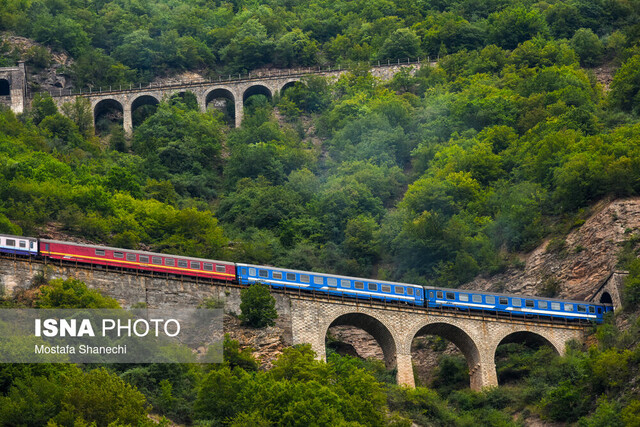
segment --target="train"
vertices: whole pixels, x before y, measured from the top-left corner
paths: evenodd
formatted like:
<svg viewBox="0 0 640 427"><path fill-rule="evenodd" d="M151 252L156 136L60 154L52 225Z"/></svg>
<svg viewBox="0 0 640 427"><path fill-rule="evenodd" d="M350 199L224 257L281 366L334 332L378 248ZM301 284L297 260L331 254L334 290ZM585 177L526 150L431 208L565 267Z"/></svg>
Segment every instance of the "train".
<svg viewBox="0 0 640 427"><path fill-rule="evenodd" d="M202 278L248 286L260 283L276 288L296 289L300 292L315 292L344 298L374 300L434 309L489 313L504 315L602 323L606 313L613 310L613 306L609 304L487 292L442 288L381 280L289 269L270 266L247 264L95 245L83 244L56 240L0 234L0 253L26 257L40 257L53 260L99 265L146 272L153 272Z"/></svg>

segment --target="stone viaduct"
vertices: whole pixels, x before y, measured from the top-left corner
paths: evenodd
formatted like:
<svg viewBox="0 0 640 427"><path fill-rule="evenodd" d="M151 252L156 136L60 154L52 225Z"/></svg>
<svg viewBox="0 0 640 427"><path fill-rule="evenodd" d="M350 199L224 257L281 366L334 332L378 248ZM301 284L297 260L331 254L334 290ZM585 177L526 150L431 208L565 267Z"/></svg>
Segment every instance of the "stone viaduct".
<svg viewBox="0 0 640 427"><path fill-rule="evenodd" d="M200 110L204 112L211 103L230 103L233 108L236 128L242 123L244 104L248 98L254 95L264 95L270 99L282 92L306 75L320 75L328 77L336 77L348 70L342 69L321 69L308 68L303 69L268 71L208 80L174 81L169 83L119 87L100 88L96 91L92 90L76 91L61 88L50 92L58 106L73 101L78 97L84 97L90 100L95 124L97 117L106 111L112 111L121 116L125 133L130 134L133 130L133 114L136 109L145 105L154 105L173 95L191 92L196 96ZM21 113L30 102L27 96L24 63L18 68L0 68L0 98L4 92L5 103L10 103L14 112ZM422 64L436 65L434 61L412 61L407 58L406 62L398 61L394 63L380 64L371 67L371 74L384 80L389 79L403 67L418 67Z"/></svg>
<svg viewBox="0 0 640 427"><path fill-rule="evenodd" d="M583 340L586 327L576 324L554 323L531 319L497 317L493 315L484 316L455 311L426 310L418 307L374 304L364 301L328 299L324 296L273 290L279 315L276 327L283 343L287 345L310 343L320 360L326 358L325 342L328 329L333 326L350 325L368 332L381 347L387 368L396 370L398 383L412 387L415 383L412 365L411 349L414 338L423 335L436 335L454 343L464 356L468 364L471 389L477 389L499 385L494 360L497 347L506 342L533 342L548 345L559 354L564 354L566 343L571 340ZM224 300L226 313L239 313L240 287L231 283L202 283L186 277L177 278L151 276L133 271L120 271L106 270L99 266L78 266L31 260L0 257L0 292L12 293L20 289L28 288L37 274L44 274L49 278L77 277L89 286L115 298L126 308L143 302L149 308L194 306L211 297Z"/></svg>

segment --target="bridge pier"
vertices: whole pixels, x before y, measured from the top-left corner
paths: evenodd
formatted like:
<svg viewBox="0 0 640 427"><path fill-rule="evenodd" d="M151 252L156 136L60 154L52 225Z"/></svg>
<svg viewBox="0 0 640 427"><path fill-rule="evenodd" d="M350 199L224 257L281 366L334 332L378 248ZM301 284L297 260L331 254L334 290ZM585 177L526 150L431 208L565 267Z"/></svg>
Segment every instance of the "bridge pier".
<svg viewBox="0 0 640 427"><path fill-rule="evenodd" d="M123 103L123 127L125 135L129 137L133 134L132 113L132 103Z"/></svg>
<svg viewBox="0 0 640 427"><path fill-rule="evenodd" d="M415 388L415 381L413 369L412 357L410 353L399 353L396 355L397 361L396 360L397 376L397 381L398 385L403 385L411 388Z"/></svg>
<svg viewBox="0 0 640 427"><path fill-rule="evenodd" d="M243 99L241 95L240 96L236 95L235 98L235 127L238 128L240 127L243 119L243 110L244 104Z"/></svg>

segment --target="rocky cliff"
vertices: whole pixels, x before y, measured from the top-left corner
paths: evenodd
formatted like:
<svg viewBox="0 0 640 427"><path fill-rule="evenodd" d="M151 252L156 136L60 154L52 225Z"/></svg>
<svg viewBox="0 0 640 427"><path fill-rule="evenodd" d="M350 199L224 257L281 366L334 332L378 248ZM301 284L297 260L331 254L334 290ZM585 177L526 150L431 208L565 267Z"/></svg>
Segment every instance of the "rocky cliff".
<svg viewBox="0 0 640 427"><path fill-rule="evenodd" d="M478 277L462 287L466 289L486 290L531 295L554 294L562 298L583 300L589 299L601 284L616 267L621 245L640 231L640 198L632 198L602 202L592 208L593 212L583 224L576 227L563 238L548 238L532 252L521 256L523 263L522 268L509 268L505 272L489 277Z"/></svg>

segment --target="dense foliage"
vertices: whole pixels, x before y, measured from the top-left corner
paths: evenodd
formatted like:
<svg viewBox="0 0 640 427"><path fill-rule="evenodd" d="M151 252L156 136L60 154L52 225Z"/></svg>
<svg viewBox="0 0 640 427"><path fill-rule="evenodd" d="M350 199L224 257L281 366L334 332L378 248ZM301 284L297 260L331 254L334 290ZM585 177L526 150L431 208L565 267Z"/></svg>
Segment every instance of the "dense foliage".
<svg viewBox="0 0 640 427"><path fill-rule="evenodd" d="M581 225L590 205L602 198L636 196L640 193L640 5L637 0L481 1L462 0L254 1L18 1L8 0L0 8L0 30L32 38L55 51L66 50L74 61L59 70L79 87L126 84L190 69L210 76L259 68L351 64L351 71L334 80L311 76L271 99L258 95L246 99L243 126L230 129L230 111L201 113L190 93L134 112L134 135L129 139L103 115L97 124L101 137L95 136L91 107L83 99L58 109L50 98L36 95L28 112L18 116L0 106L0 232L38 236L60 233L114 246L455 287L479 274L492 274L512 264L515 252L530 250L548 236L554 236L546 250L556 250L568 230ZM326 363L316 362L308 347L287 350L271 372L259 372L250 352L227 338L224 365L207 367L150 365L89 368L5 365L0 372L0 423L9 424L28 416L30 424L145 423L148 409L184 423L247 425L292 424L320 420L325 424L398 425L509 425L531 416L583 425L631 425L638 420L638 321L633 314L640 299L640 268L635 250L629 250L623 266L631 271L624 290L627 331L619 331L613 321L598 328L588 350L573 346L562 359L547 350L516 344L499 348L497 362L502 388L480 393L466 391L467 367L460 358L443 357L431 389L405 390L392 385L391 375L377 364L331 355ZM115 304L73 280L47 282L39 291L1 302L1 306L110 307ZM401 70L389 81L377 80L358 62L417 56L440 57L437 65ZM36 46L23 53L30 69L43 70L53 62L49 50ZM21 55L9 42L0 43L0 66L15 64ZM548 280L538 293L553 296L558 284ZM96 384L108 384L112 394L97 395ZM92 403L104 400L104 412L92 412Z"/></svg>

